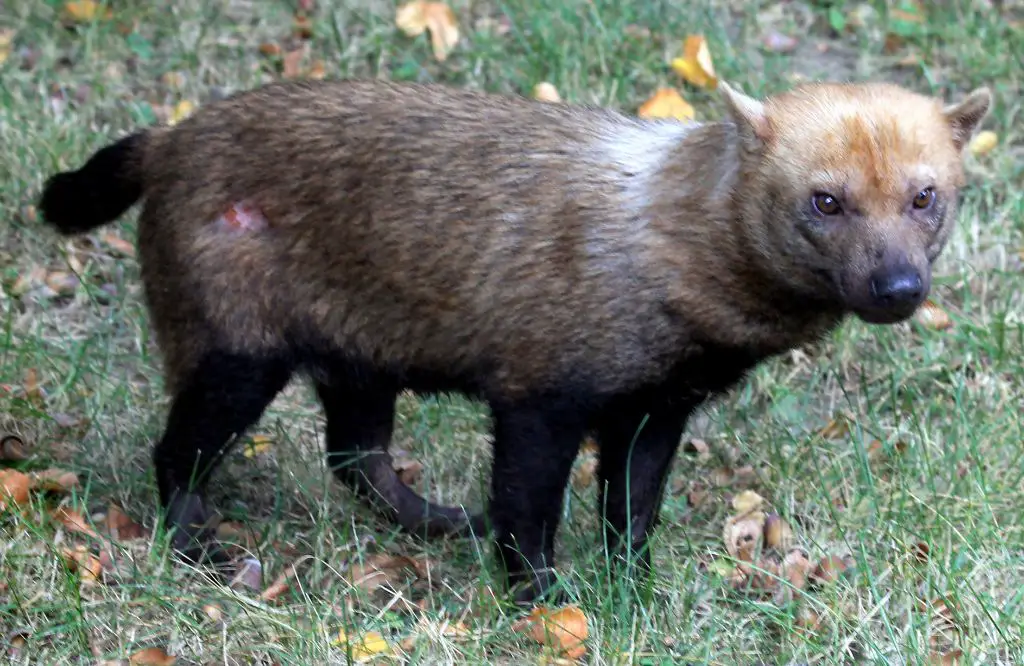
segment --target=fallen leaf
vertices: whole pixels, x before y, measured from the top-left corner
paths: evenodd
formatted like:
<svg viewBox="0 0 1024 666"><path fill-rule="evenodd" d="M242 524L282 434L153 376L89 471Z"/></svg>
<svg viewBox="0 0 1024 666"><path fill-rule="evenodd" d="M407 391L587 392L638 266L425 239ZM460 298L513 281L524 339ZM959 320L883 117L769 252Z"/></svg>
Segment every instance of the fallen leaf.
<svg viewBox="0 0 1024 666"><path fill-rule="evenodd" d="M586 653L584 642L588 636L588 625L586 615L576 605L568 605L554 611L542 606L534 608L526 619L516 624L514 629L520 631L526 629L537 643L554 649L562 656L572 659L578 659Z"/></svg>
<svg viewBox="0 0 1024 666"><path fill-rule="evenodd" d="M696 455L699 461L708 459L710 456L710 447L704 439L694 438L687 441L683 448L684 453L691 455Z"/></svg>
<svg viewBox="0 0 1024 666"><path fill-rule="evenodd" d="M929 663L935 666L958 666L963 655L963 650L959 648L953 648L945 651L932 651L929 656Z"/></svg>
<svg viewBox="0 0 1024 666"><path fill-rule="evenodd" d="M598 459L592 455L588 455L581 463L580 465L573 470L571 481L574 488L578 491L582 491L592 484L598 467Z"/></svg>
<svg viewBox="0 0 1024 666"><path fill-rule="evenodd" d="M373 631L367 632L354 641L350 638L344 628L341 628L335 644L350 649L352 659L358 662L368 661L375 656L390 653L391 647L384 637L379 632Z"/></svg>
<svg viewBox="0 0 1024 666"><path fill-rule="evenodd" d="M695 118L695 108L684 100L675 88L662 87L657 89L653 95L638 108L637 115L642 118L672 118L689 122Z"/></svg>
<svg viewBox="0 0 1024 666"><path fill-rule="evenodd" d="M984 155L988 153L995 148L998 142L998 136L995 131L985 130L978 133L973 139L970 144L970 151L976 157Z"/></svg>
<svg viewBox="0 0 1024 666"><path fill-rule="evenodd" d="M292 30L294 35L299 38L307 40L313 38L313 25L311 20L309 17L302 15L298 15L294 17Z"/></svg>
<svg viewBox="0 0 1024 666"><path fill-rule="evenodd" d="M28 455L27 448L23 440L19 436L9 433L0 433L0 461L23 461L28 459Z"/></svg>
<svg viewBox="0 0 1024 666"><path fill-rule="evenodd" d="M831 420L824 427L820 429L818 433L823 439L836 440L846 437L849 432L849 418L843 414L839 414Z"/></svg>
<svg viewBox="0 0 1024 666"><path fill-rule="evenodd" d="M281 55L282 51L281 47L277 43L271 42L264 42L259 45L258 49L261 54L268 57L276 57Z"/></svg>
<svg viewBox="0 0 1024 666"><path fill-rule="evenodd" d="M912 553L917 561L922 564L927 562L929 559L930 549L927 543L923 542L917 542L912 549Z"/></svg>
<svg viewBox="0 0 1024 666"><path fill-rule="evenodd" d="M408 36L415 37L427 30L430 34L433 52L436 59L443 62L459 40L459 31L456 17L452 9L445 2L426 2L422 0L417 0L400 5L396 11L395 20L397 27Z"/></svg>
<svg viewBox="0 0 1024 666"><path fill-rule="evenodd" d="M788 549L792 544L794 537L792 530L787 522L776 513L772 512L766 518L764 528L764 542L767 547L783 550Z"/></svg>
<svg viewBox="0 0 1024 666"><path fill-rule="evenodd" d="M797 548L788 552L782 562L781 571L782 576L790 585L780 585L776 595L776 603L781 605L800 595L807 584L812 565L806 553L801 549Z"/></svg>
<svg viewBox="0 0 1024 666"><path fill-rule="evenodd" d="M274 601L282 594L289 589L291 582L297 574L297 563L293 563L285 568L285 569L260 595L261 601Z"/></svg>
<svg viewBox="0 0 1024 666"><path fill-rule="evenodd" d="M122 256L127 257L134 258L135 254L135 246L130 242L121 238L115 234L107 232L101 237L104 244Z"/></svg>
<svg viewBox="0 0 1024 666"><path fill-rule="evenodd" d="M553 84L547 81L543 81L535 85L532 94L534 99L541 101L553 103L558 103L562 101L559 92Z"/></svg>
<svg viewBox="0 0 1024 666"><path fill-rule="evenodd" d="M938 305L928 298L917 310L914 315L914 319L920 324L929 329L939 331L946 330L952 327L952 321L948 314Z"/></svg>
<svg viewBox="0 0 1024 666"><path fill-rule="evenodd" d="M701 35L691 35L686 38L684 45L684 53L682 57L673 59L671 63L671 68L685 80L696 87L713 89L717 87L718 81L713 65L710 53L705 38Z"/></svg>
<svg viewBox="0 0 1024 666"><path fill-rule="evenodd" d="M11 47L15 33L14 29L8 28L0 28L0 66L9 58Z"/></svg>
<svg viewBox="0 0 1024 666"><path fill-rule="evenodd" d="M35 368L29 368L25 373L23 384L25 395L28 399L39 400L45 398L45 393L41 386L38 376L38 373Z"/></svg>
<svg viewBox="0 0 1024 666"><path fill-rule="evenodd" d="M129 663L133 666L170 666L176 662L176 657L166 653L163 649L154 647L141 650L136 652L129 657Z"/></svg>
<svg viewBox="0 0 1024 666"><path fill-rule="evenodd" d="M798 611L795 623L800 633L807 633L814 634L818 632L822 624L822 619L818 612L811 608L803 605Z"/></svg>
<svg viewBox="0 0 1024 666"><path fill-rule="evenodd" d="M100 12L101 7L100 3L94 0L72 0L64 4L64 12L65 16L73 21L82 23L89 22L95 19L107 19L111 18L113 14L111 8L107 7L101 16Z"/></svg>
<svg viewBox="0 0 1024 666"><path fill-rule="evenodd" d="M327 77L326 67L323 60L318 59L312 63L308 72L307 73L307 77L314 80L321 80Z"/></svg>
<svg viewBox="0 0 1024 666"><path fill-rule="evenodd" d="M850 568L851 564L844 558L833 555L829 555L824 557L819 561L810 574L810 581L819 585L832 583L837 580Z"/></svg>
<svg viewBox="0 0 1024 666"><path fill-rule="evenodd" d="M86 521L83 515L79 512L67 507L59 507L50 511L50 516L55 520L63 525L69 532L85 534L91 536L98 536L96 532Z"/></svg>
<svg viewBox="0 0 1024 666"><path fill-rule="evenodd" d="M302 72L301 65L305 52L301 47L284 53L282 57L282 76L287 79L292 79L300 77Z"/></svg>
<svg viewBox="0 0 1024 666"><path fill-rule="evenodd" d="M47 274L45 280L45 284L56 294L60 296L69 296L74 294L79 284L79 279L73 274L63 271L54 271Z"/></svg>
<svg viewBox="0 0 1024 666"><path fill-rule="evenodd" d="M723 531L723 538L728 554L744 563L751 563L755 561L755 556L762 542L763 536L763 528L766 516L763 512L754 511L742 516L734 516L727 519Z"/></svg>
<svg viewBox="0 0 1024 666"><path fill-rule="evenodd" d="M14 469L0 469L0 512L6 511L8 507L25 505L28 501L31 484L28 475Z"/></svg>
<svg viewBox="0 0 1024 666"><path fill-rule="evenodd" d="M733 509L740 515L746 514L759 509L764 505L764 498L752 490L747 490L740 493L733 498L732 503Z"/></svg>
<svg viewBox="0 0 1024 666"><path fill-rule="evenodd" d="M424 467L420 461L410 458L395 458L392 462L392 468L398 475L404 485L411 486L418 482L421 478Z"/></svg>
<svg viewBox="0 0 1024 666"><path fill-rule="evenodd" d="M61 554L71 570L79 572L82 578L83 582L90 583L97 582L100 578L103 567L100 558L91 552L87 546L80 544L72 548L62 547Z"/></svg>
<svg viewBox="0 0 1024 666"><path fill-rule="evenodd" d="M254 458L269 451L271 447L272 441L270 437L263 435L253 435L245 444L243 450L244 457L249 458Z"/></svg>
<svg viewBox="0 0 1024 666"><path fill-rule="evenodd" d="M116 540L132 540L142 538L147 535L147 530L137 523L118 506L115 504L111 503L108 508L105 521L108 534Z"/></svg>
<svg viewBox="0 0 1024 666"><path fill-rule="evenodd" d="M168 121L168 125L174 125L180 122L192 114L194 110L194 104L188 100L180 100L173 108L169 116Z"/></svg>
<svg viewBox="0 0 1024 666"><path fill-rule="evenodd" d="M687 499L688 505L694 508L697 508L704 504L709 495L706 485L700 482L695 482L690 488L687 494Z"/></svg>
<svg viewBox="0 0 1024 666"><path fill-rule="evenodd" d="M362 563L353 564L346 578L351 585L369 596L373 603L383 603L406 612L417 610L417 605L410 600L402 590L410 572L415 574L414 579L427 578L430 561L415 559L407 556L378 553L365 558Z"/></svg>
<svg viewBox="0 0 1024 666"><path fill-rule="evenodd" d="M31 480L30 485L30 490L39 490L53 492L67 493L79 487L79 480L76 473L57 468L51 468L37 472L33 472L29 474Z"/></svg>
<svg viewBox="0 0 1024 666"><path fill-rule="evenodd" d="M202 606L203 613L212 621L216 623L222 622L224 615L223 607L216 603L209 603Z"/></svg>

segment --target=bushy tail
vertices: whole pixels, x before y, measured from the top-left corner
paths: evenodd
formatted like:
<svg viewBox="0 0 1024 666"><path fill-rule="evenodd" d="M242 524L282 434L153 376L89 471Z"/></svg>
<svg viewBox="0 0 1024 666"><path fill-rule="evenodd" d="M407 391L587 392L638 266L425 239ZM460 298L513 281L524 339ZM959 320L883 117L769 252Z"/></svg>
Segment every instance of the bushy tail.
<svg viewBox="0 0 1024 666"><path fill-rule="evenodd" d="M66 235L84 233L116 219L129 209L143 195L143 156L149 133L142 131L128 136L99 150L79 170L60 172L47 180L38 204L38 209L43 219Z"/></svg>

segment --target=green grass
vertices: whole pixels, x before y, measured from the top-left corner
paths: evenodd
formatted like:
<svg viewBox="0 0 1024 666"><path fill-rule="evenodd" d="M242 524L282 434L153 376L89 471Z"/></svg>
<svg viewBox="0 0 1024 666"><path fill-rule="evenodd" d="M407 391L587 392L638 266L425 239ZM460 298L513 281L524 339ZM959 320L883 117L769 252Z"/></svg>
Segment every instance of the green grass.
<svg viewBox="0 0 1024 666"><path fill-rule="evenodd" d="M688 436L706 439L714 455L706 462L680 454L655 543L656 575L648 592L608 582L597 539L594 487L568 493L559 548L560 572L589 619L588 664L927 663L936 618L916 602L943 597L952 606L964 663L1007 664L1024 661L1024 440L1019 413L1024 402L1024 275L1017 249L1024 247L1024 131L1021 96L1024 73L1024 12L1019 3L937 2L893 54L884 49L886 32L902 29L882 4L811 3L564 0L453 2L464 37L444 65L432 59L428 37L406 38L393 27L394 5L377 2L318 3L309 53L333 76L382 76L528 94L537 81L552 81L567 101L605 104L632 112L660 85L675 85L706 119L723 111L715 94L686 87L667 66L688 33L706 34L719 76L757 95L784 89L798 78L885 79L955 99L980 83L992 86L997 103L985 126L1001 138L992 154L967 160L969 177L957 231L940 265L933 296L954 318L953 329L934 332L913 324L877 329L851 320L825 344L761 367L747 384L694 419ZM0 309L0 394L0 429L20 433L36 454L20 468L65 467L79 472L83 487L68 501L95 513L115 501L153 532L156 501L148 455L167 408L133 259L114 255L100 239L109 230L134 240L134 215L81 240L62 242L38 223L30 206L49 173L80 164L92 151L185 98L198 104L275 77L257 46L289 35L292 11L288 4L259 1L150 3L127 0L114 3L115 19L64 29L53 0L16 0L0 4L0 27L15 30L12 53L0 69L0 227L3 294ZM116 584L85 585L62 564L59 549L85 540L44 522L38 498L23 517L0 516L0 647L18 663L91 663L159 645L185 663L346 664L345 650L331 644L339 629L379 631L390 640L421 634L410 663L537 663L538 647L511 630L515 618L478 592L497 580L490 546L466 542L418 544L377 519L323 472L321 418L309 388L297 383L276 401L256 431L272 438L271 452L250 460L238 450L219 473L215 501L225 515L254 529L266 584L299 557L308 557L291 590L274 603L259 602L256 593L218 586L170 559L161 540L149 538L116 551L126 573ZM849 555L856 566L835 585L809 591L804 603L825 618L816 634L797 627L798 609L734 590L707 566L725 555L721 532L737 483L711 488L707 501L689 508L685 491L721 467L720 454L755 471L746 482L793 524L799 542L811 556ZM434 499L480 506L489 461L487 413L460 398L402 399L395 445L425 463L424 490ZM344 574L353 561L374 551L426 556L434 563L429 586L417 585L431 623L461 619L477 633L465 641L414 628L415 618L377 604L357 602ZM39 268L79 272L83 285L69 298L14 286ZM760 48L762 35L774 29L801 37L793 54L770 54ZM850 433L833 440L815 434L840 411L852 416ZM34 401L20 391L30 368L36 371L46 398ZM867 18L840 37L828 25L854 13ZM224 606L224 624L207 619L201 608L214 600ZM868 457L868 443L883 442L883 460ZM922 541L930 550L923 564L913 554ZM181 87L166 85L167 72L181 73ZM921 64L898 64L913 52Z"/></svg>

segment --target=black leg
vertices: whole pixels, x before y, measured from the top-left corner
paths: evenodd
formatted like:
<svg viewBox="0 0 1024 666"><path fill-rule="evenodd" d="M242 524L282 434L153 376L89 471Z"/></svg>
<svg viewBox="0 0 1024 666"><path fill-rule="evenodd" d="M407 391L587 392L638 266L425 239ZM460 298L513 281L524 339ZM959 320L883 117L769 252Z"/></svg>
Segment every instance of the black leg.
<svg viewBox="0 0 1024 666"><path fill-rule="evenodd" d="M554 543L564 491L584 430L578 415L535 408L517 409L492 408L494 412L494 455L490 512L497 550L506 571L510 588L521 588L514 594L517 604L529 605L548 595L554 583Z"/></svg>
<svg viewBox="0 0 1024 666"><path fill-rule="evenodd" d="M318 383L317 391L327 416L327 463L339 478L408 531L426 537L456 534L481 536L484 531L484 523L480 515L471 515L459 508L442 506L428 501L404 484L392 467L392 459L387 449L392 437L396 391L393 387L368 386L363 382L359 389Z"/></svg>
<svg viewBox="0 0 1024 666"><path fill-rule="evenodd" d="M662 402L648 402L640 400L628 400L609 408L597 427L597 440L600 448L599 461L600 494L599 507L604 513L605 537L610 556L637 563L644 572L650 565L650 555L647 542L657 523L666 481L688 417L693 407L686 405L667 405Z"/></svg>
<svg viewBox="0 0 1024 666"><path fill-rule="evenodd" d="M231 441L259 419L265 409L287 382L291 373L287 363L274 359L249 357L218 352L207 355L192 373L182 382L173 400L163 437L156 446L153 457L162 507L167 514L168 527L173 528L172 545L187 558L197 563L201 558L203 549L208 546L207 557L216 564L223 564L226 558L211 540L204 490L207 480L216 468Z"/></svg>

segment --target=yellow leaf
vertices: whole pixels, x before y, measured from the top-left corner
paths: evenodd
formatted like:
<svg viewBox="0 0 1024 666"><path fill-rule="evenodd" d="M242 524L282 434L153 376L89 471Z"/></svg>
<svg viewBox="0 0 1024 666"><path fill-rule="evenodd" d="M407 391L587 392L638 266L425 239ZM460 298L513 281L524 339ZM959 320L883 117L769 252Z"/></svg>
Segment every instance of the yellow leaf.
<svg viewBox="0 0 1024 666"><path fill-rule="evenodd" d="M83 22L88 22L93 20L98 17L100 8L100 3L94 0L73 0L65 3L64 8L66 15L74 21ZM108 6L99 18L108 19L112 17L112 11Z"/></svg>
<svg viewBox="0 0 1024 666"><path fill-rule="evenodd" d="M327 74L324 61L322 60L316 60L311 65L307 75L310 79L317 80L321 80L325 78Z"/></svg>
<svg viewBox="0 0 1024 666"><path fill-rule="evenodd" d="M975 157L985 155L996 147L998 140L998 136L994 131L985 130L977 134L972 141L970 145L970 151Z"/></svg>
<svg viewBox="0 0 1024 666"><path fill-rule="evenodd" d="M182 100L176 104L171 113L168 120L168 125L174 125L180 122L190 115L191 115L194 110L194 105L189 100Z"/></svg>
<svg viewBox="0 0 1024 666"><path fill-rule="evenodd" d="M243 455L248 458L253 458L270 450L272 441L270 438L264 435L254 435L246 445L243 451Z"/></svg>
<svg viewBox="0 0 1024 666"><path fill-rule="evenodd" d="M685 101L674 88L663 87L656 90L653 96L638 108L638 115L642 118L673 118L686 121L694 119L695 111L691 104Z"/></svg>
<svg viewBox="0 0 1024 666"><path fill-rule="evenodd" d="M533 90L533 98L545 102L558 103L562 101L559 93L554 85L549 82L545 81L537 84Z"/></svg>
<svg viewBox="0 0 1024 666"><path fill-rule="evenodd" d="M417 0L401 5L396 11L395 21L398 28L408 36L415 37L427 30L430 34L433 52L437 60L443 62L459 40L459 31L456 17L452 9L445 2L426 2L422 0Z"/></svg>
<svg viewBox="0 0 1024 666"><path fill-rule="evenodd" d="M746 490L735 496L732 501L733 507L737 514L742 515L761 508L764 502L764 498L752 490Z"/></svg>
<svg viewBox="0 0 1024 666"><path fill-rule="evenodd" d="M673 70L688 82L696 87L713 89L717 87L718 81L713 65L710 53L705 38L701 35L689 35L684 44L684 55L680 58L673 59L671 63Z"/></svg>
<svg viewBox="0 0 1024 666"><path fill-rule="evenodd" d="M366 661L379 654L386 654L390 652L390 646L385 639L379 632L373 631L366 632L363 636L354 641L349 637L343 627L339 632L339 636L334 644L342 647L349 646L351 649L352 657L356 662Z"/></svg>
<svg viewBox="0 0 1024 666"><path fill-rule="evenodd" d="M586 615L576 605L569 605L554 611L541 607L534 608L526 619L516 624L516 630L528 629L532 638L539 644L557 649L562 655L571 659L578 659L586 653L584 642L588 635L588 625Z"/></svg>
<svg viewBox="0 0 1024 666"><path fill-rule="evenodd" d="M932 330L942 331L950 328L953 324L951 318L939 305L928 299L917 310L914 315L915 320L922 325Z"/></svg>
<svg viewBox="0 0 1024 666"><path fill-rule="evenodd" d="M15 33L14 29L6 28L0 28L0 66L8 59L11 50L11 46Z"/></svg>

